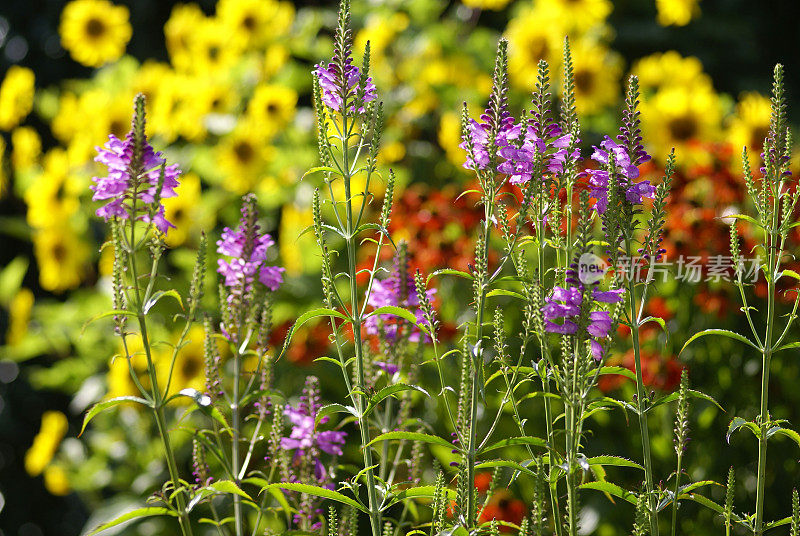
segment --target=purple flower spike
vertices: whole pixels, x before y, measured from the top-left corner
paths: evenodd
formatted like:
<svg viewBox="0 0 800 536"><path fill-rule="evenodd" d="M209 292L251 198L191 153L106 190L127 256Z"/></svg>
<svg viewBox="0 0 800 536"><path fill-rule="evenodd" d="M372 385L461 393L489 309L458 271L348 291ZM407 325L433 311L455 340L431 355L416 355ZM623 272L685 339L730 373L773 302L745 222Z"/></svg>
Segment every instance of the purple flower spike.
<svg viewBox="0 0 800 536"><path fill-rule="evenodd" d="M109 141L102 147L97 147L98 154L94 160L107 166L109 175L102 177L94 177L92 188L94 201L109 201L96 211L96 215L107 221L112 218L129 219L135 209L135 219L151 223L150 206L159 198L159 204L155 208L152 222L159 231L166 233L175 226L164 217L164 209L160 199L178 196L175 190L179 185L180 170L176 164L165 166L166 161L162 153L155 151L145 139L142 146L141 171L132 171L134 154L134 132L132 129L123 141L113 135L109 135ZM165 169L160 195L158 190L162 165Z"/></svg>
<svg viewBox="0 0 800 536"><path fill-rule="evenodd" d="M333 62L326 64L318 64L314 71L319 81L323 102L331 109L343 113L343 104L345 100L350 104L348 108L351 113L356 110L360 113L364 112L364 107L367 103L376 99L376 89L371 77L367 77L363 87L360 87L361 73L360 69L352 64L352 58L347 56L342 74L338 65ZM359 96L363 92L363 99L359 100Z"/></svg>
<svg viewBox="0 0 800 536"><path fill-rule="evenodd" d="M217 250L219 254L230 258L228 260L218 259L218 271L224 278L224 284L230 291L229 300L233 300L237 296L246 295L251 290L253 282L257 279L268 288L275 292L282 282L284 268L266 265L267 252L275 243L271 236L267 234L260 235L258 225L254 223L258 215L250 213L255 211L254 205L255 201L251 198L246 198L242 208L242 218L239 226L235 231L225 226L221 238L217 243Z"/></svg>
<svg viewBox="0 0 800 536"><path fill-rule="evenodd" d="M593 160L604 166L608 166L610 155L612 155L618 175L619 186L625 189L626 200L632 204L641 204L644 198L654 199L656 188L647 180L635 182L640 174L638 167L632 162L625 147L606 136L599 147L594 146ZM595 208L602 215L607 208L608 201L609 173L607 169L602 168L595 170L589 170L589 184L591 188L591 194L596 200ZM645 153L636 159L640 162L644 162L651 158Z"/></svg>

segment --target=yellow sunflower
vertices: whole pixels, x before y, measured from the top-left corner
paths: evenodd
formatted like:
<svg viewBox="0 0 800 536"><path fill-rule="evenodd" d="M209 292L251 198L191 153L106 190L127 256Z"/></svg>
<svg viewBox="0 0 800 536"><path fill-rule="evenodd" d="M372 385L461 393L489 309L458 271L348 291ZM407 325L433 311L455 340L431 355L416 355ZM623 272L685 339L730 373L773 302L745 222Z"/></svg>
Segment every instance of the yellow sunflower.
<svg viewBox="0 0 800 536"><path fill-rule="evenodd" d="M462 0L463 4L468 7L476 9L491 10L502 10L509 4L511 0Z"/></svg>
<svg viewBox="0 0 800 536"><path fill-rule="evenodd" d="M43 477L45 487L51 495L62 496L66 495L71 491L71 487L67 473L63 467L59 464L49 464L44 470Z"/></svg>
<svg viewBox="0 0 800 536"><path fill-rule="evenodd" d="M86 186L84 180L72 173L68 156L64 149L54 148L45 154L42 173L38 176L24 194L24 198L28 207L27 214L27 220L30 225L37 229L64 225L72 215L76 213L80 206L79 196L84 190Z"/></svg>
<svg viewBox="0 0 800 536"><path fill-rule="evenodd" d="M601 45L582 39L571 45L574 73L576 105L579 114L591 115L601 111L618 101L619 91L619 81L622 70L622 60L617 54Z"/></svg>
<svg viewBox="0 0 800 536"><path fill-rule="evenodd" d="M287 269L287 275L299 275L303 273L310 273L318 269L321 265L321 259L319 255L309 255L308 251L314 251L315 244L313 236L309 233L302 234L307 227L313 224L313 216L310 207L301 207L294 203L287 203L282 206L279 237L281 263Z"/></svg>
<svg viewBox="0 0 800 536"><path fill-rule="evenodd" d="M30 112L33 105L35 77L33 71L27 68L13 65L7 71L0 88L0 130L10 130L19 124Z"/></svg>
<svg viewBox="0 0 800 536"><path fill-rule="evenodd" d="M115 60L124 54L126 46L132 35L132 29L129 23L129 10L123 6L117 6L106 0L73 0L63 9L59 31L63 45L73 59L85 66L98 67Z"/></svg>
<svg viewBox="0 0 800 536"><path fill-rule="evenodd" d="M181 176L180 192L179 196L163 200L167 220L173 223L176 227L166 237L166 243L173 247L183 244L190 237L199 234L194 232L198 229L213 227L213 222L202 208L201 184L200 179L195 173L190 172Z"/></svg>
<svg viewBox="0 0 800 536"><path fill-rule="evenodd" d="M38 266L40 284L45 290L57 292L77 287L80 283L84 275L89 255L89 251L85 242L75 232L71 227L60 221L60 224L47 227L36 231L33 235L34 250Z"/></svg>
<svg viewBox="0 0 800 536"><path fill-rule="evenodd" d="M40 431L35 437L32 445L28 450L25 455L24 463L26 471L30 476L36 476L40 475L52 460L62 439L66 433L68 426L68 422L66 417L63 413L56 411L46 411L42 416Z"/></svg>
<svg viewBox="0 0 800 536"><path fill-rule="evenodd" d="M130 374L132 369L140 383L145 389L149 390L151 385L147 370L147 363L140 337L132 336L126 338L127 349L130 355L130 365L121 341L117 353L111 360L107 376L108 391L106 399L124 396L142 396ZM141 408L138 404L130 407Z"/></svg>
<svg viewBox="0 0 800 536"><path fill-rule="evenodd" d="M660 25L665 26L675 25L676 26L685 26L693 19L700 15L699 0L656 0L657 14L657 21Z"/></svg>
<svg viewBox="0 0 800 536"><path fill-rule="evenodd" d="M675 51L667 51L662 53L655 53L640 59L633 66L632 73L639 77L640 89L643 94L653 93L666 86L681 86L686 87L703 86L710 89L712 85L710 77L704 72L702 62L696 57L684 57Z"/></svg>
<svg viewBox="0 0 800 536"><path fill-rule="evenodd" d="M288 87L269 84L264 84L257 87L247 106L247 119L256 123L266 132L273 134L282 130L294 116L298 96L294 90Z"/></svg>
<svg viewBox="0 0 800 536"><path fill-rule="evenodd" d="M461 167L466 158L466 152L458 146L461 144L461 120L460 115L454 112L445 112L440 119L438 133L438 141L439 145L444 151L449 161L455 165Z"/></svg>
<svg viewBox="0 0 800 536"><path fill-rule="evenodd" d="M206 21L206 16L197 4L192 3L188 4L178 4L174 6L164 28L167 49L173 66L181 70L189 70L193 63L191 47L199 27Z"/></svg>
<svg viewBox="0 0 800 536"><path fill-rule="evenodd" d="M5 196L7 185L7 181L5 159L6 146L4 138L0 135L0 200Z"/></svg>
<svg viewBox="0 0 800 536"><path fill-rule="evenodd" d="M24 170L29 168L36 164L38 158L41 153L41 141L39 136L35 129L31 127L25 126L14 129L11 134L12 148L12 165L17 170Z"/></svg>
<svg viewBox="0 0 800 536"><path fill-rule="evenodd" d="M152 127L152 133L162 136L165 142L169 143L180 137L196 142L201 141L207 134L203 117L208 112L206 99L202 95L208 90L193 77L183 72L169 72L165 77L151 109L152 113L149 119L149 123Z"/></svg>
<svg viewBox="0 0 800 536"><path fill-rule="evenodd" d="M20 343L24 338L28 331L31 313L34 303L34 296L30 289L22 288L13 297L9 305L9 324L6 336L6 344L10 346L14 346Z"/></svg>
<svg viewBox="0 0 800 536"><path fill-rule="evenodd" d="M679 162L683 165L708 165L709 159L708 152L697 142L714 142L720 138L722 107L718 95L710 88L702 86L688 87L675 86L663 88L651 98L643 100L641 108L644 137L651 145L650 149L655 158L664 158L674 146Z"/></svg>
<svg viewBox="0 0 800 536"><path fill-rule="evenodd" d="M193 35L189 41L190 63L187 70L195 73L206 74L226 73L240 60L243 49L243 42L233 33L217 18L207 18L198 22L198 27L193 28Z"/></svg>
<svg viewBox="0 0 800 536"><path fill-rule="evenodd" d="M568 33L582 33L604 24L613 7L610 0L538 0L537 7L548 16L561 21L565 24Z"/></svg>
<svg viewBox="0 0 800 536"><path fill-rule="evenodd" d="M220 0L216 7L217 16L226 27L228 32L234 35L248 47L260 46L288 32L294 19L294 8L290 3L271 0Z"/></svg>
<svg viewBox="0 0 800 536"><path fill-rule="evenodd" d="M205 386L204 343L205 335L204 328L195 324L189 331L184 345L178 352L173 369L173 375L170 385L170 393L176 393L184 389L191 388L204 392ZM154 359L158 377L158 382L161 389L165 388L169 379L169 372L173 351L171 347L165 346L158 351ZM177 343L177 337L174 337L173 343Z"/></svg>
<svg viewBox="0 0 800 536"><path fill-rule="evenodd" d="M543 59L549 63L551 74L556 71L562 60L563 39L566 32L565 21L554 16L552 11L528 8L522 11L508 23L505 34L508 40L509 52L508 66L511 83L523 91L532 91L535 86L538 62Z"/></svg>
<svg viewBox="0 0 800 536"><path fill-rule="evenodd" d="M273 154L275 149L264 143L265 136L263 131L251 122L246 121L241 123L230 133L222 138L216 149L219 166L224 175L223 187L238 194L242 194L251 191L256 186Z"/></svg>
<svg viewBox="0 0 800 536"><path fill-rule="evenodd" d="M753 168L758 167L763 146L764 140L768 134L771 114L771 103L769 98L756 92L749 92L741 95L736 107L736 113L731 119L728 130L727 138L733 146L734 153L739 155L744 147L747 147L748 158Z"/></svg>
<svg viewBox="0 0 800 536"><path fill-rule="evenodd" d="M286 63L289 58L289 50L285 45L276 43L268 46L264 54L263 63L261 64L262 72L262 79L268 80L275 76Z"/></svg>

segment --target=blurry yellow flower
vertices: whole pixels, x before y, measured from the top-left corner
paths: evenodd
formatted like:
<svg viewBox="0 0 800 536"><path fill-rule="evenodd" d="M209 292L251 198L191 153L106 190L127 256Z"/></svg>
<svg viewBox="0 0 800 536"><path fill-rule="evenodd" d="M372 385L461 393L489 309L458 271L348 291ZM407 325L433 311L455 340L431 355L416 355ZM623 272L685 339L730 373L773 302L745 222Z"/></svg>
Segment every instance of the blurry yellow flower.
<svg viewBox="0 0 800 536"><path fill-rule="evenodd" d="M268 84L264 84L256 87L255 91L247 106L247 112L248 120L253 121L261 127L266 132L273 134L278 132L284 128L294 116L298 96L294 90L288 87Z"/></svg>
<svg viewBox="0 0 800 536"><path fill-rule="evenodd" d="M28 206L27 220L30 225L36 229L57 226L64 226L69 218L78 211L80 204L78 197L87 187L82 179L72 174L68 156L62 148L54 148L45 155L43 168L42 172L24 194L24 198Z"/></svg>
<svg viewBox="0 0 800 536"><path fill-rule="evenodd" d="M257 183L266 165L272 157L274 148L266 144L263 131L251 122L242 122L232 132L221 139L216 149L219 168L224 174L223 187L238 194L242 194L252 190Z"/></svg>
<svg viewBox="0 0 800 536"><path fill-rule="evenodd" d="M12 65L7 72L0 87L0 130L10 130L17 125L29 114L33 106L34 88L35 79L33 71L28 68Z"/></svg>
<svg viewBox="0 0 800 536"><path fill-rule="evenodd" d="M71 490L71 488L67 474L63 467L60 465L48 465L44 470L43 478L45 487L51 495L63 496L68 494Z"/></svg>
<svg viewBox="0 0 800 536"><path fill-rule="evenodd" d="M39 475L51 461L58 447L68 428L68 422L66 417L63 413L56 411L48 411L43 414L39 433L35 437L33 443L26 453L24 463L27 472L30 476L34 477Z"/></svg>
<svg viewBox="0 0 800 536"><path fill-rule="evenodd" d="M74 60L86 66L97 67L117 59L124 54L126 46L131 37L132 29L128 21L129 13L127 7L117 6L106 0L72 0L63 10L59 30L62 44Z"/></svg>
<svg viewBox="0 0 800 536"><path fill-rule="evenodd" d="M26 126L15 128L11 135L11 138L13 150L12 155L12 165L17 170L27 169L35 164L41 152L41 141L39 136L35 129L31 127Z"/></svg>
<svg viewBox="0 0 800 536"><path fill-rule="evenodd" d="M286 46L279 44L271 44L265 51L263 65L263 78L267 80L273 77L286 63L289 57L289 51Z"/></svg>
<svg viewBox="0 0 800 536"><path fill-rule="evenodd" d="M34 302L34 297L32 291L26 288L21 288L14 296L11 300L9 307L9 326L6 335L6 343L10 346L14 346L20 343L27 333L32 309Z"/></svg>
<svg viewBox="0 0 800 536"><path fill-rule="evenodd" d="M310 207L301 208L294 203L288 203L282 206L279 237L280 251L280 257L288 275L298 275L305 272L310 273L318 270L321 265L321 259L319 255L308 253L315 251L316 244L312 233L301 234L309 226L313 224L313 216Z"/></svg>
<svg viewBox="0 0 800 536"><path fill-rule="evenodd" d="M161 135L168 144L180 136L190 141L201 141L206 134L206 130L203 119L204 115L208 113L211 99L204 98L207 88L193 77L184 73L174 73L170 72L164 79L152 108L152 114L149 118L153 134Z"/></svg>
<svg viewBox="0 0 800 536"><path fill-rule="evenodd" d="M511 0L462 0L464 5L471 8L491 10L500 10L504 8L509 4Z"/></svg>
<svg viewBox="0 0 800 536"><path fill-rule="evenodd" d="M144 95L148 115L151 113L159 94L159 90L172 73L171 69L169 65L151 60L146 60L135 73L135 77L132 83L133 93L140 93Z"/></svg>
<svg viewBox="0 0 800 536"><path fill-rule="evenodd" d="M611 0L537 0L537 7L548 16L561 21L566 25L565 35L571 31L584 32L603 24L613 8Z"/></svg>
<svg viewBox="0 0 800 536"><path fill-rule="evenodd" d="M520 12L518 16L512 19L507 26L506 35L509 45L509 73L512 84L526 91L532 91L535 85L538 62L543 59L550 63L551 76L561 62L563 41L565 33L564 20L553 17L553 10L547 11L529 8Z"/></svg>
<svg viewBox="0 0 800 536"><path fill-rule="evenodd" d="M381 164L389 164L397 162L403 159L406 153L405 145L400 141L396 140L384 144L379 148L378 159Z"/></svg>
<svg viewBox="0 0 800 536"><path fill-rule="evenodd" d="M619 81L622 70L622 62L617 54L601 45L588 42L585 38L571 44L574 73L576 104L579 115L590 115L601 111L618 101L619 91Z"/></svg>
<svg viewBox="0 0 800 536"><path fill-rule="evenodd" d="M114 398L122 396L142 396L131 375L132 368L142 386L149 391L151 385L147 369L147 363L140 337L136 336L126 337L127 351L130 356L130 364L123 345L120 341L117 355L111 359L107 375L108 391L106 399ZM132 407L140 408L139 404Z"/></svg>
<svg viewBox="0 0 800 536"><path fill-rule="evenodd" d="M179 351L175 360L172 379L170 383L170 393L176 393L184 389L193 388L203 392L205 385L204 346L205 333L204 328L198 325L194 325L190 329L183 346ZM161 389L165 388L169 379L169 373L173 351L172 347L165 346L159 349L154 357L154 362L157 372L158 382ZM173 343L179 342L175 336Z"/></svg>
<svg viewBox="0 0 800 536"><path fill-rule="evenodd" d="M695 142L714 142L720 138L721 106L718 95L711 88L700 86L691 88L675 86L663 88L651 98L643 100L641 108L644 134L644 139L650 143L651 154L658 159L664 159L671 148L675 148L677 159L682 165L707 164L710 157L702 147Z"/></svg>
<svg viewBox="0 0 800 536"><path fill-rule="evenodd" d="M438 140L440 147L444 150L449 161L455 165L460 166L464 163L466 156L465 151L459 147L461 141L461 120L460 115L454 112L445 112L440 119L438 134Z"/></svg>
<svg viewBox="0 0 800 536"><path fill-rule="evenodd" d="M34 249L39 271L40 284L45 290L58 292L78 286L81 282L89 252L87 246L65 222L61 222L57 225L53 225L39 230L33 234Z"/></svg>
<svg viewBox="0 0 800 536"><path fill-rule="evenodd" d="M226 27L226 31L243 41L244 45L249 47L260 46L274 39L278 36L288 33L294 17L294 8L290 3L271 0L220 0L217 5L217 15Z"/></svg>
<svg viewBox="0 0 800 536"><path fill-rule="evenodd" d="M764 141L769 131L771 112L771 103L769 98L755 92L750 92L742 94L736 108L736 112L730 123L727 137L733 146L735 155L740 155L743 148L747 148L748 158L752 167L757 168L759 163Z"/></svg>
<svg viewBox="0 0 800 536"><path fill-rule="evenodd" d="M665 86L682 86L686 87L703 86L710 89L713 85L710 78L703 70L703 65L697 57L682 57L677 51L669 51L661 53L655 53L640 59L633 66L632 73L639 77L640 91L645 95L656 91Z"/></svg>
<svg viewBox="0 0 800 536"><path fill-rule="evenodd" d="M194 173L189 172L182 176L178 197L163 199L167 219L176 226L166 237L166 243L173 247L183 244L195 229L209 227L209 222L202 218L200 200L201 202L201 185L199 177Z"/></svg>
<svg viewBox="0 0 800 536"><path fill-rule="evenodd" d="M656 0L657 14L657 21L660 25L665 26L673 25L680 26L685 26L694 18L700 16L700 10L698 4L699 0Z"/></svg>
<svg viewBox="0 0 800 536"><path fill-rule="evenodd" d="M363 51L368 40L370 44L371 62L371 71L382 77L393 74L392 66L386 61L385 52L387 48L395 39L397 34L405 30L409 23L409 17L404 13L397 12L389 14L377 13L369 14L362 29L356 34L354 47L357 52Z"/></svg>
<svg viewBox="0 0 800 536"><path fill-rule="evenodd" d="M202 74L227 72L241 57L243 45L235 33L215 18L208 18L200 21L198 27L193 28L193 33L189 42L190 62L187 70Z"/></svg>
<svg viewBox="0 0 800 536"><path fill-rule="evenodd" d="M192 4L178 4L173 7L169 18L164 27L167 49L173 65L177 68L183 70L189 70L193 61L191 53L191 45L200 26L207 18L198 5Z"/></svg>

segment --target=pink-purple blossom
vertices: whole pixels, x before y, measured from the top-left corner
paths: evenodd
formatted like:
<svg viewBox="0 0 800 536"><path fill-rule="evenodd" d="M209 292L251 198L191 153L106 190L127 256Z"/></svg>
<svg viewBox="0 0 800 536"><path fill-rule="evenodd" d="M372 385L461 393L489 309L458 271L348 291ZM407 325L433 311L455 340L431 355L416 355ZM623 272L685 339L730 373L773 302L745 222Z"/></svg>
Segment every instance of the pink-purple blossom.
<svg viewBox="0 0 800 536"><path fill-rule="evenodd" d="M367 304L377 309L384 306L397 306L411 311L419 324L424 324L424 314L420 306L413 277L407 271L403 282L400 270L395 270L390 276L383 280L374 280ZM374 335L382 334L389 340L395 340L398 336L401 325L408 323L391 314L382 314L368 317L365 322L367 333ZM409 328L407 339L412 342L418 342L422 332L414 325ZM426 292L429 300L433 300L436 290L429 288Z"/></svg>
<svg viewBox="0 0 800 536"><path fill-rule="evenodd" d="M359 113L363 113L365 104L376 99L376 89L371 77L366 77L362 84L361 70L351 63L353 58L346 57L343 70L333 61L327 64L321 63L317 65L314 71L319 81L323 102L330 108L341 113L345 100L349 103L348 109L351 113L357 109Z"/></svg>
<svg viewBox="0 0 800 536"><path fill-rule="evenodd" d="M632 205L641 204L644 198L654 199L656 188L647 180L636 182L640 175L638 167L631 160L626 147L606 136L599 147L593 145L594 151L591 158L602 165L600 169L588 170L592 197L596 199L595 209L601 214L606 211L608 204L609 172L607 168L610 156L613 156L614 163L617 174L616 178L620 186L624 188L626 199ZM642 150L638 157L639 163L647 161L651 158Z"/></svg>
<svg viewBox="0 0 800 536"><path fill-rule="evenodd" d="M242 207L242 218L239 226L235 231L225 226L221 238L217 243L217 252L229 258L218 260L218 271L224 278L224 284L231 292L229 299L249 293L253 283L256 279L272 291L277 290L283 279L284 268L266 265L267 252L275 243L270 234L260 234L257 225L248 223L252 217L249 213L248 202Z"/></svg>
<svg viewBox="0 0 800 536"><path fill-rule="evenodd" d="M175 190L179 185L178 178L181 172L176 164L164 165L166 161L162 153L154 151L151 145L144 140L142 148L141 164L134 162L134 134L132 130L123 141L113 135L109 135L109 141L102 147L97 147L98 154L94 160L108 166L108 176L93 178L94 184L90 187L93 191L93 201L108 201L105 205L97 210L96 215L107 220L116 217L127 220L134 213L135 219L151 223L164 234L175 226L165 218L165 210L159 199L177 197ZM160 192L159 187L162 166L164 166L163 179ZM150 206L158 199L158 206L152 211ZM134 165L141 169L133 170Z"/></svg>

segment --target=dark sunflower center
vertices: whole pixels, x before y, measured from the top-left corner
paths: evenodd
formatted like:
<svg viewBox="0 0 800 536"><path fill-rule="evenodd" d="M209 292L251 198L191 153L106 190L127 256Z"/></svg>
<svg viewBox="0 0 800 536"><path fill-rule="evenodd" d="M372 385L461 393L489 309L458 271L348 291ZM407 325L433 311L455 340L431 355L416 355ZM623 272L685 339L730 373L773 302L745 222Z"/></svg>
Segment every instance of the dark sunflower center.
<svg viewBox="0 0 800 536"><path fill-rule="evenodd" d="M201 361L197 356L193 355L189 355L183 362L181 368L181 373L183 377L188 379L193 378L198 374L201 368Z"/></svg>
<svg viewBox="0 0 800 536"><path fill-rule="evenodd" d="M546 58L549 51L549 47L545 38L540 37L530 41L529 46L529 52L531 57L537 60Z"/></svg>
<svg viewBox="0 0 800 536"><path fill-rule="evenodd" d="M697 134L698 126L695 119L690 116L682 116L684 117L679 117L672 120L668 123L668 127L671 134L671 137L679 141L686 141L692 138Z"/></svg>
<svg viewBox="0 0 800 536"><path fill-rule="evenodd" d="M110 124L109 123L109 128L110 132L119 138L122 138L126 134L127 130L127 125L126 121L118 120L112 120Z"/></svg>
<svg viewBox="0 0 800 536"><path fill-rule="evenodd" d="M63 262L66 257L67 253L66 247L62 243L58 243L53 245L51 252L54 259L59 263Z"/></svg>
<svg viewBox="0 0 800 536"><path fill-rule="evenodd" d="M269 115L273 115L277 113L278 111L278 107L276 103L272 102L269 102L266 108Z"/></svg>
<svg viewBox="0 0 800 536"><path fill-rule="evenodd" d="M586 94L591 93L594 86L595 77L593 72L586 70L580 70L574 73L574 80L576 88L579 93Z"/></svg>
<svg viewBox="0 0 800 536"><path fill-rule="evenodd" d="M249 14L242 19L242 25L246 30L251 31L255 30L256 24L256 18L251 14Z"/></svg>
<svg viewBox="0 0 800 536"><path fill-rule="evenodd" d="M106 30L106 27L102 20L95 18L91 18L86 21L85 28L86 33L89 37L93 38L97 38L104 34Z"/></svg>
<svg viewBox="0 0 800 536"><path fill-rule="evenodd" d="M250 143L243 141L237 143L234 147L234 152L236 156L239 161L244 163L248 163L254 159L255 153L254 149Z"/></svg>
<svg viewBox="0 0 800 536"><path fill-rule="evenodd" d="M213 45L208 48L208 56L212 61L216 61L218 58L220 54L220 47Z"/></svg>

